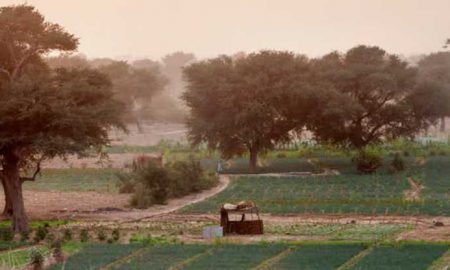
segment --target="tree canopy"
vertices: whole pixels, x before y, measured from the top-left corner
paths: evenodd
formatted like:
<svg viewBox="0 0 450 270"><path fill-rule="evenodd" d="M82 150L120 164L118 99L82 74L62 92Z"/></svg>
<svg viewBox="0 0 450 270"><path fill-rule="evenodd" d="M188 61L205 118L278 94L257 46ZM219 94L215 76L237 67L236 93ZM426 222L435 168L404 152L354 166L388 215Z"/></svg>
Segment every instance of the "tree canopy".
<svg viewBox="0 0 450 270"><path fill-rule="evenodd" d="M123 128L121 116L123 112L123 105L114 99L109 78L100 72L90 69L61 69L53 70L43 61L43 55L51 51L71 51L77 48L78 40L68 33L59 25L46 22L43 16L31 6L20 5L0 8L0 69L3 75L0 80L0 176L5 194L5 214L12 215L13 227L14 231L24 231L28 229L27 219L24 208L22 192L22 182L29 180L34 181L36 175L40 170L40 162L44 159L71 154L85 154L88 149L98 149L109 142L108 131L112 127ZM36 166L36 170L32 177L23 177L24 169Z"/></svg>
<svg viewBox="0 0 450 270"><path fill-rule="evenodd" d="M264 51L235 59L224 56L192 64L183 70L187 84L187 89L183 97L191 111L188 122L189 132L189 138L193 144L207 143L210 148L220 150L225 158L243 154L248 151L250 155L250 169L255 171L257 163L257 155L274 147L276 143L289 140L291 132L294 128L302 126L308 110L304 105L308 89L307 78L310 72L307 58L287 52Z"/></svg>
<svg viewBox="0 0 450 270"><path fill-rule="evenodd" d="M415 108L414 103L410 102L409 96L414 92L417 69L410 67L407 63L377 47L358 46L343 54L335 52L313 61L313 66L316 81L321 82L321 87L326 90L317 96L317 106L314 115L308 123L308 127L319 141L327 141L357 148L362 148L369 144L379 141L384 138L391 138L401 136L411 136L423 127L425 119Z"/></svg>
<svg viewBox="0 0 450 270"><path fill-rule="evenodd" d="M414 102L421 108L423 112L433 116L436 118L441 118L441 131L445 131L445 117L450 116L450 52L439 52L428 55L420 61L418 65L419 71L419 80L417 90L413 98Z"/></svg>

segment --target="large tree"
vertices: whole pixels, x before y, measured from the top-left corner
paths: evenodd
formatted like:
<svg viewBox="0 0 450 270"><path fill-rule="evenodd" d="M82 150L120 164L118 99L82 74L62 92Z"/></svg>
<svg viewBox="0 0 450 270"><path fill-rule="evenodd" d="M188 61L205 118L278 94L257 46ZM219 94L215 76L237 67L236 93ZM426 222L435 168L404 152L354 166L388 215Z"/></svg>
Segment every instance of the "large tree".
<svg viewBox="0 0 450 270"><path fill-rule="evenodd" d="M441 118L441 131L445 132L445 117L450 116L450 52L439 52L428 55L418 63L419 71L419 81L416 95L414 100L417 104L421 104L424 109L429 113L431 113L435 116Z"/></svg>
<svg viewBox="0 0 450 270"><path fill-rule="evenodd" d="M76 49L79 41L57 24L49 23L34 7L26 5L0 7L0 171L5 197L5 214L11 214L14 231L27 231L28 224L23 202L22 183L28 180L34 181L40 170L40 162L45 159L70 154L84 154L87 149L98 149L109 142L108 130L113 127L123 127L120 116L123 110L122 105L112 98L111 84L108 77L94 70L87 69L77 70L51 70L42 59L44 55L52 51L71 51ZM35 170L31 177L25 177L24 173L34 166Z"/></svg>
<svg viewBox="0 0 450 270"><path fill-rule="evenodd" d="M308 124L309 129L313 131L318 140L328 141L360 149L372 143L378 142L384 139L402 136L411 136L423 128L426 124L427 118L418 110L410 99L415 87L416 69L411 67L407 63L377 47L357 46L344 54L332 53L314 61L315 81L320 83L323 90L316 97L317 107Z"/></svg>
<svg viewBox="0 0 450 270"><path fill-rule="evenodd" d="M188 88L183 97L190 109L190 115L188 120L189 138L195 146L205 141L210 149L218 149L225 158L229 158L249 152L250 170L254 172L257 165L258 154L274 147L277 142L290 140L290 131L303 125L308 109L305 102L308 90L309 65L307 58L287 52L264 51L237 58L224 56L192 64L184 69L184 73Z"/></svg>

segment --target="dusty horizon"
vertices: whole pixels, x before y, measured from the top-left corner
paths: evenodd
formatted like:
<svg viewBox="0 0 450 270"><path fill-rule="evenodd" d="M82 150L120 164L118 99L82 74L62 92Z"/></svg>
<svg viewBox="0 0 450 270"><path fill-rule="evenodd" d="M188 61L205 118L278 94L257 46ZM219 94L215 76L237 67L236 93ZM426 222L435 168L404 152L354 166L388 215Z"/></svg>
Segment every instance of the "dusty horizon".
<svg viewBox="0 0 450 270"><path fill-rule="evenodd" d="M107 57L121 59L151 58L157 60L169 53L176 51L192 52L199 58L213 57L220 54L230 54L242 51L249 52L265 49L287 50L316 57L335 50L344 51L359 44L379 46L391 53L407 56L423 54L441 50L445 40L450 37L450 0L433 0L425 2L420 0L373 0L361 2L356 0L335 1L331 0L309 1L296 1L292 0L276 1L271 0L261 1L254 0L240 1L235 0L226 2L201 0L185 1L176 0L162 1L146 1L142 0L126 1L117 0L75 1L40 0L2 0L0 6L27 3L37 7L49 21L58 23L81 39L78 52L90 58Z"/></svg>

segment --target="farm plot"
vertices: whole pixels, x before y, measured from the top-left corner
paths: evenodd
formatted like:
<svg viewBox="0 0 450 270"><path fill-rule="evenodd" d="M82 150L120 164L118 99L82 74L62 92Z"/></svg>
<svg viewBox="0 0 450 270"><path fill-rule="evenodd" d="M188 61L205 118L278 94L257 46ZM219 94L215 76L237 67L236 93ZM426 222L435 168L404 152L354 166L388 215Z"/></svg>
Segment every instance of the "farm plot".
<svg viewBox="0 0 450 270"><path fill-rule="evenodd" d="M328 213L339 214L343 213L370 214L419 215L417 214L439 215L446 216L450 215L450 182L447 177L450 173L450 167L444 165L450 162L449 157L431 158L424 168L414 168L406 172L395 174L382 173L373 175L360 175L351 173L335 176L287 177L282 178L257 176L241 177L234 179L227 189L215 196L205 201L183 208L180 212L189 213L211 213L216 211L219 206L225 202L235 202L243 200L254 200L263 212L278 214L301 213ZM410 188L407 177L412 174L419 180L426 190L421 199L416 201L405 200L404 191Z"/></svg>
<svg viewBox="0 0 450 270"><path fill-rule="evenodd" d="M180 264L188 259L203 253L212 247L205 245L164 245L160 246L151 248L147 251L140 255L122 264L112 268L113 269L119 269L124 270L128 269L143 270L148 269L159 270L163 270L168 269L172 266Z"/></svg>
<svg viewBox="0 0 450 270"><path fill-rule="evenodd" d="M270 223L265 225L265 231L267 234L288 235L294 236L317 237L323 240L348 240L369 241L382 240L400 233L407 230L412 229L412 226L401 224L293 224L289 225L273 224Z"/></svg>
<svg viewBox="0 0 450 270"><path fill-rule="evenodd" d="M31 182L29 181L24 183L24 189L28 190L49 191L64 191L62 192L72 191L85 192L85 191L108 192L117 192L117 184L118 180L115 174L120 171L117 169L107 168L103 169L85 168L86 169L78 168L74 168L72 169L44 169L41 176L35 181Z"/></svg>
<svg viewBox="0 0 450 270"><path fill-rule="evenodd" d="M286 249L288 246L281 244L273 244L269 245L224 245L216 248L212 253L207 256L203 256L194 261L182 269L202 270L203 269L232 269L236 270L241 269L250 269L260 264L264 261L275 256Z"/></svg>
<svg viewBox="0 0 450 270"><path fill-rule="evenodd" d="M418 270L425 269L446 252L449 248L449 244L434 244L412 243L396 246L380 246L376 248L370 253L364 257L355 265L351 269L356 270L387 269L385 270L393 269Z"/></svg>
<svg viewBox="0 0 450 270"><path fill-rule="evenodd" d="M68 259L64 264L58 264L54 265L49 268L51 270L56 270L63 269L67 270L90 269L97 269L103 266L105 266L117 260L126 256L139 249L143 248L143 244L130 244L126 245L114 244L90 244L82 249L80 252L76 253L70 257Z"/></svg>
<svg viewBox="0 0 450 270"><path fill-rule="evenodd" d="M295 249L285 257L270 266L268 269L274 270L295 269L311 270L322 269L335 269L342 265L351 258L366 248L361 244L312 244L310 245L302 245Z"/></svg>

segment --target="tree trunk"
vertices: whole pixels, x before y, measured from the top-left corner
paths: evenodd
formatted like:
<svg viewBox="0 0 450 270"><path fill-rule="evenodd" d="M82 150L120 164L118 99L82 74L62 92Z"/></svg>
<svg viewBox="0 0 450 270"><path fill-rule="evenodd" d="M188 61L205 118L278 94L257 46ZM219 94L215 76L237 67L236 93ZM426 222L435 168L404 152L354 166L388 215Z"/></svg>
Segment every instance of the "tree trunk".
<svg viewBox="0 0 450 270"><path fill-rule="evenodd" d="M9 193L7 187L6 189L6 184L4 178L1 178L2 185L4 193L5 198L5 202L4 209L2 213L2 216L7 217L11 217L13 212L12 205L12 201Z"/></svg>
<svg viewBox="0 0 450 270"><path fill-rule="evenodd" d="M256 173L257 169L258 155L258 151L255 149L250 149L250 157L249 164L250 168L250 173Z"/></svg>
<svg viewBox="0 0 450 270"><path fill-rule="evenodd" d="M446 130L446 117L441 117L440 131L443 132L447 131Z"/></svg>
<svg viewBox="0 0 450 270"><path fill-rule="evenodd" d="M19 159L13 154L9 154L4 156L3 170L4 170L4 187L11 201L12 209L12 227L13 231L18 232L23 232L28 230L28 222L25 210L22 192L22 181L19 175Z"/></svg>

